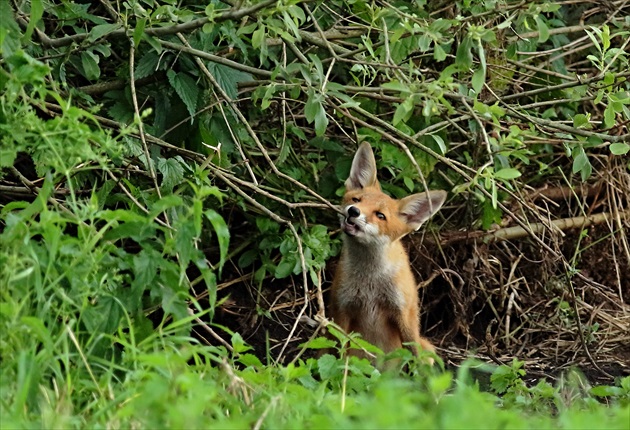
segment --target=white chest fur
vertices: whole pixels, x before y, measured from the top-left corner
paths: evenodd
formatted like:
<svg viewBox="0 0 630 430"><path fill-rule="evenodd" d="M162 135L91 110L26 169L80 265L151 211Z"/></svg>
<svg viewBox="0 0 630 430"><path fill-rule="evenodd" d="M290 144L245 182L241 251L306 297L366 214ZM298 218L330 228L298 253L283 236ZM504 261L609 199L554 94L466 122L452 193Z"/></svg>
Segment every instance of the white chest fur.
<svg viewBox="0 0 630 430"><path fill-rule="evenodd" d="M338 281L338 307L343 308L361 309L369 313L374 312L378 307L383 306L399 309L403 308L405 304L405 299L396 284L397 275L401 265L387 261L382 249L376 250L363 249L360 254L355 248L350 252L345 252L340 261L341 271Z"/></svg>

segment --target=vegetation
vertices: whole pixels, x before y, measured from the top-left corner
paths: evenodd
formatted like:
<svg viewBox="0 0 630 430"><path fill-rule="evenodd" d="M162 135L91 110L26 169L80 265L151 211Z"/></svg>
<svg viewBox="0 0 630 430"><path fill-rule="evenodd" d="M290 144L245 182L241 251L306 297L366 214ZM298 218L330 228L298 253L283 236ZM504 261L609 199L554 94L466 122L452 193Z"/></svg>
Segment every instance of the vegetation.
<svg viewBox="0 0 630 430"><path fill-rule="evenodd" d="M627 235L630 222L630 6L627 2L474 0L441 1L335 0L180 1L128 0L124 2L12 0L0 2L0 419L1 428L237 427L628 428L630 409L630 246ZM316 356L317 349L360 347L379 354L355 335L339 333L325 317L325 297L339 245L335 208L356 144L367 140L375 149L385 191L397 197L429 188L449 190L448 206L410 244L413 263L422 282L423 331L439 348L438 364L431 369L406 351L396 351L400 368L387 371L364 360Z"/></svg>

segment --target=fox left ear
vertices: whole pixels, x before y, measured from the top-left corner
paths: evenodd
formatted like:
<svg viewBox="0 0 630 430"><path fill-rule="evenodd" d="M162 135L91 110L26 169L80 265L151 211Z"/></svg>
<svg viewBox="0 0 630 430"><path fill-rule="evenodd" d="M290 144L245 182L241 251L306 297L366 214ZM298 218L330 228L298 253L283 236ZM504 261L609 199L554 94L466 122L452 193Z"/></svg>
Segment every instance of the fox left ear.
<svg viewBox="0 0 630 430"><path fill-rule="evenodd" d="M366 142L363 142L359 147L353 159L350 174L345 182L346 190L353 190L362 189L368 187L376 187L380 190L380 186L377 179L377 173L375 157L370 145Z"/></svg>
<svg viewBox="0 0 630 430"><path fill-rule="evenodd" d="M441 208L447 197L447 192L440 190L434 190L409 196L400 200L399 207L399 212L409 226L414 230L418 230L422 224L437 212Z"/></svg>

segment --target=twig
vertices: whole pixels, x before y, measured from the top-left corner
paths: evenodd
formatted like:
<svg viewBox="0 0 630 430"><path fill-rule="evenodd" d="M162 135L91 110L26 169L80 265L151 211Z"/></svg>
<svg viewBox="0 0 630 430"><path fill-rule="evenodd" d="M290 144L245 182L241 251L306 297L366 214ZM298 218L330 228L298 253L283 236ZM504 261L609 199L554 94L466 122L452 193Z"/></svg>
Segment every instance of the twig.
<svg viewBox="0 0 630 430"><path fill-rule="evenodd" d="M630 209L617 213L601 213L588 216L581 216L550 221L550 225L539 223L529 224L527 229L517 226L502 228L489 233L483 231L469 232L445 239L438 242L443 246L461 242L467 243L472 242L490 243L518 239L529 236L540 234L549 229L551 224L552 230L564 231L576 228L584 228L613 220L618 216L630 220Z"/></svg>
<svg viewBox="0 0 630 430"><path fill-rule="evenodd" d="M194 321L198 323L200 327L201 327L207 332L216 340L218 341L224 346L231 352L233 353L234 351L233 347L213 330L213 329L195 315L195 312L191 308L187 308L188 314L194 318Z"/></svg>
<svg viewBox="0 0 630 430"><path fill-rule="evenodd" d="M145 29L145 34L156 37L170 35L183 32L189 32L198 29L211 21L205 17L185 23L164 27L149 28ZM251 15L277 2L274 0L264 0L248 8L228 11L218 15L212 20L213 24L228 20L239 20L247 15ZM76 34L54 39L50 38L42 31L35 29L39 39L44 46L53 48L57 48L66 46L84 41L89 37L89 33ZM122 38L130 36L131 32L125 28L110 32L102 37ZM21 17L17 17L18 23L24 28L28 27L28 21Z"/></svg>

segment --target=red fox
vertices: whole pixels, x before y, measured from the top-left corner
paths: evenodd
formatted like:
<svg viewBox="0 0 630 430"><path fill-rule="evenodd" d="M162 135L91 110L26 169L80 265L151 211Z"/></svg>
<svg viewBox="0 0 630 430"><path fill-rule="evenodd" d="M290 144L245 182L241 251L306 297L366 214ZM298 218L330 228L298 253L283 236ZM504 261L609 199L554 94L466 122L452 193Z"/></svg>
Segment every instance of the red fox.
<svg viewBox="0 0 630 430"><path fill-rule="evenodd" d="M363 338L386 352L391 352L409 342L419 344L422 349L435 352L434 346L419 334L419 308L417 287L407 254L401 242L401 238L420 227L425 221L438 211L445 201L447 192L439 190L411 195L400 200L394 199L383 193L377 178L375 157L369 144L365 142L360 145L353 159L350 175L345 183L346 189L341 208L345 216L341 216L341 228L344 234L341 255L333 281L330 308L333 320L347 333L358 332ZM365 356L360 351L352 350L352 355ZM410 348L414 355L419 354L415 346Z"/></svg>

